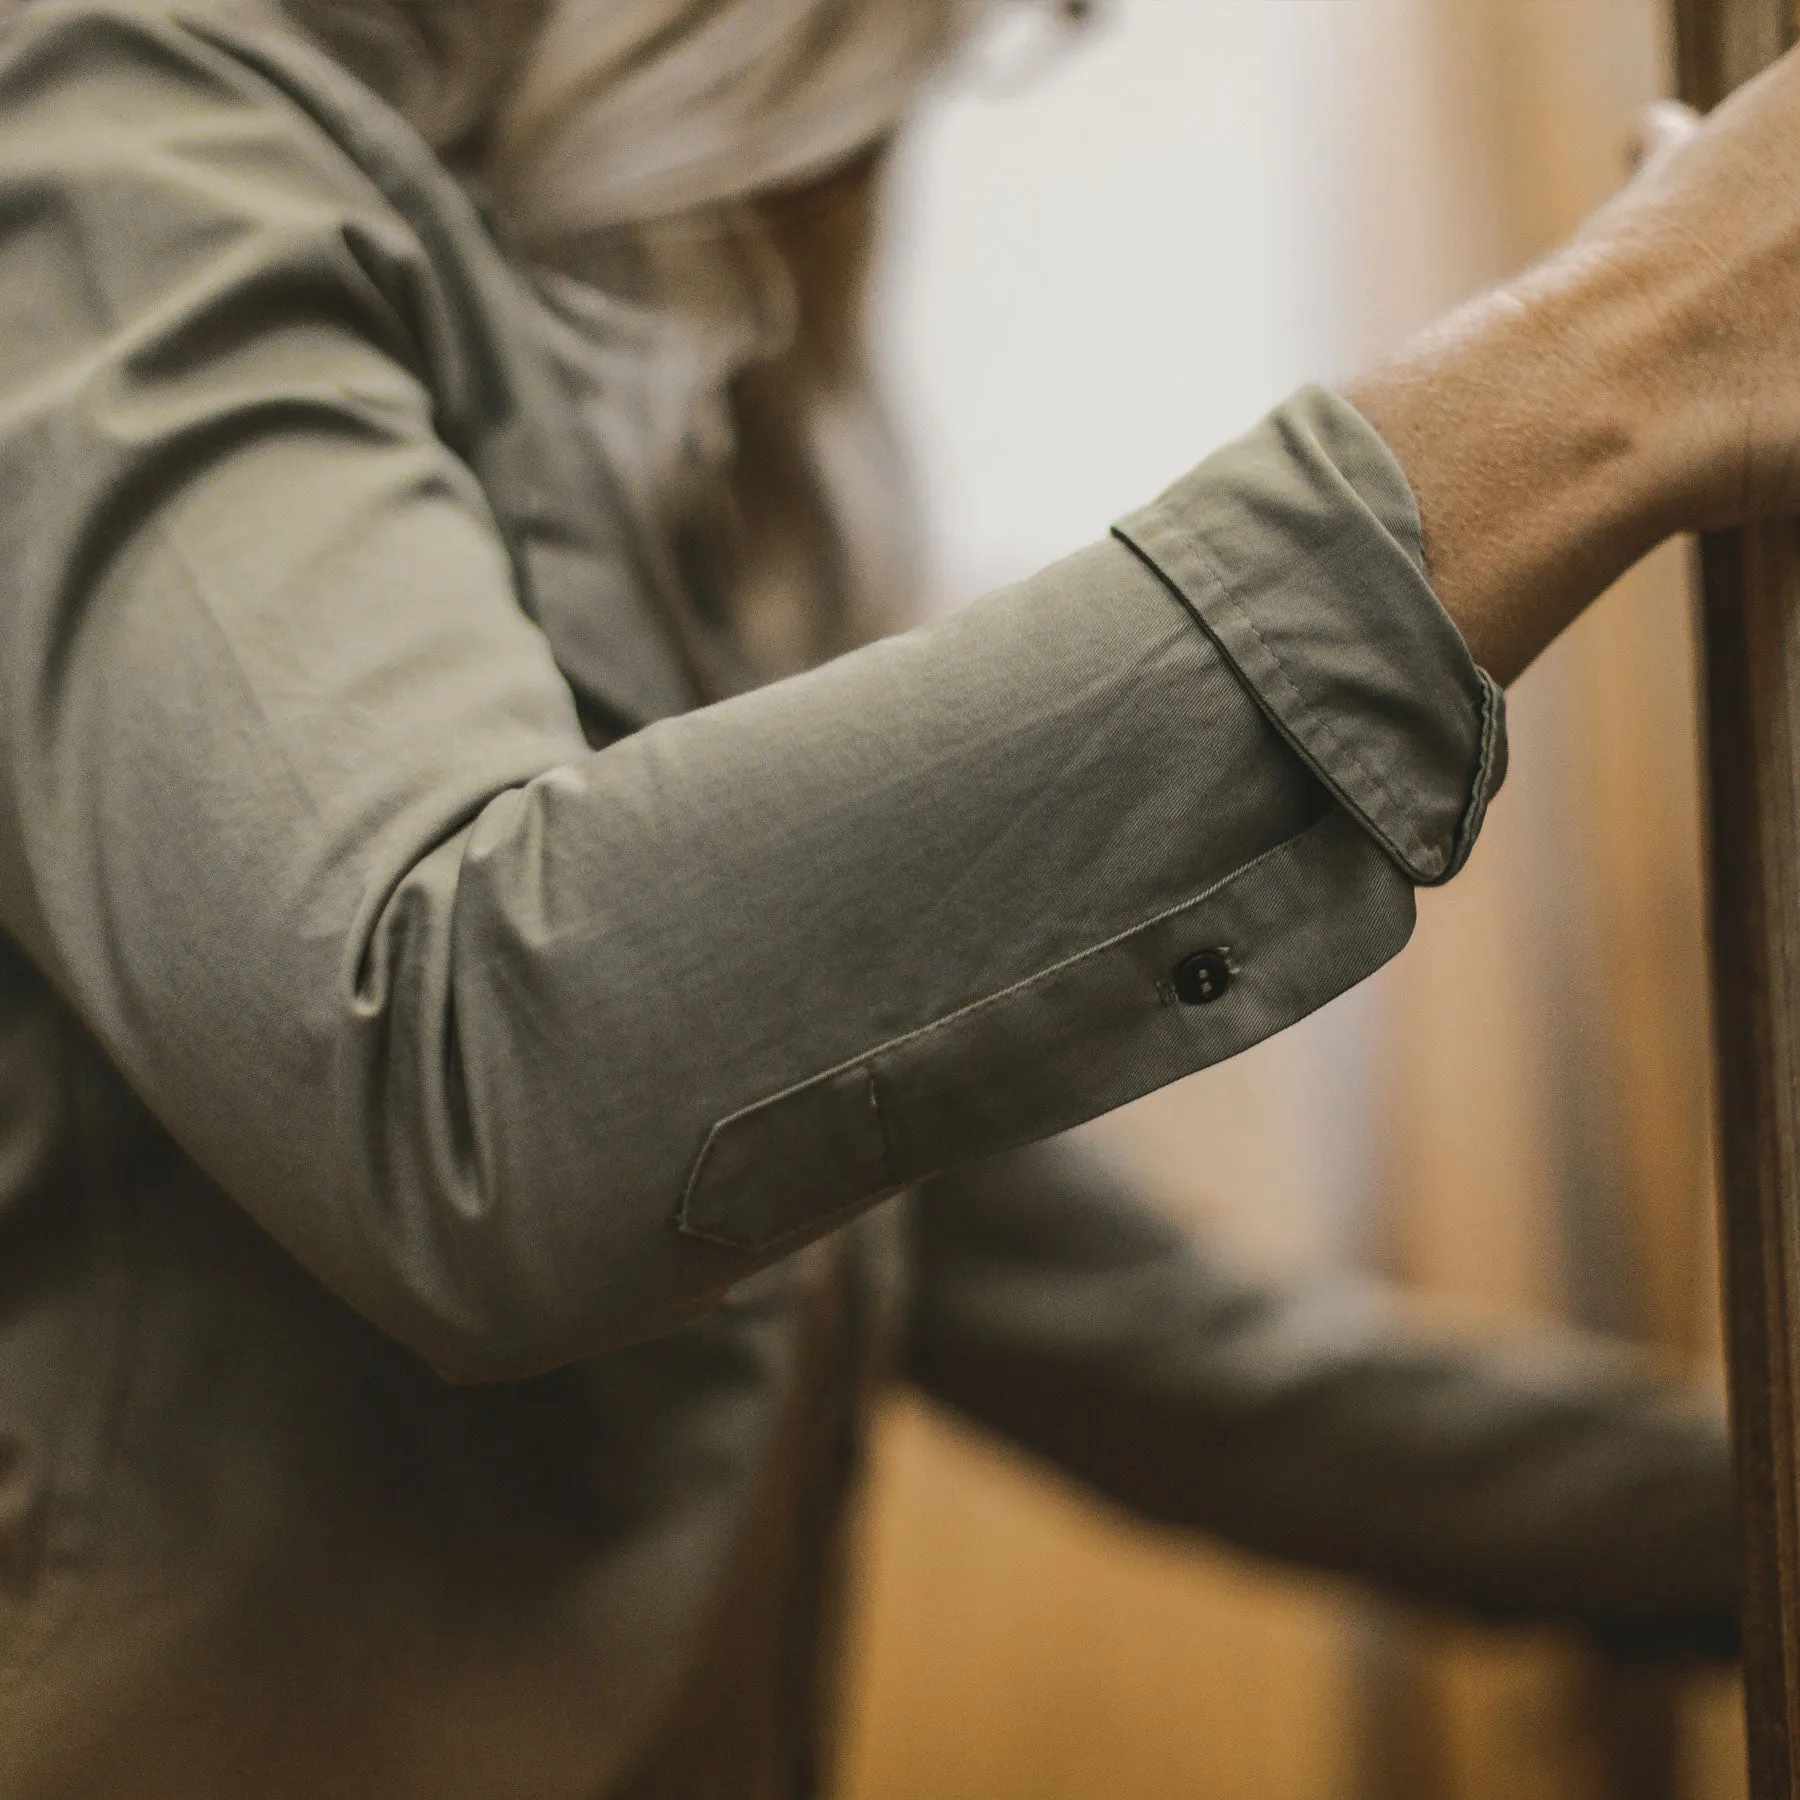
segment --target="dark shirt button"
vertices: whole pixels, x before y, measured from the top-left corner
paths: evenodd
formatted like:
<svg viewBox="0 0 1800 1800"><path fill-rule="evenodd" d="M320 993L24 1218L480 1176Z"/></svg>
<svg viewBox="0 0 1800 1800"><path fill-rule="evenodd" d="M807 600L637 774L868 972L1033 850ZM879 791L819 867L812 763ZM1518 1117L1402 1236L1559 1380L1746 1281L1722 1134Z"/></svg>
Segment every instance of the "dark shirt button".
<svg viewBox="0 0 1800 1800"><path fill-rule="evenodd" d="M1224 996L1232 985L1233 971L1227 950L1221 948L1200 952L1188 958L1177 967L1174 976L1174 986L1177 997L1183 1004L1194 1006L1209 1004Z"/></svg>

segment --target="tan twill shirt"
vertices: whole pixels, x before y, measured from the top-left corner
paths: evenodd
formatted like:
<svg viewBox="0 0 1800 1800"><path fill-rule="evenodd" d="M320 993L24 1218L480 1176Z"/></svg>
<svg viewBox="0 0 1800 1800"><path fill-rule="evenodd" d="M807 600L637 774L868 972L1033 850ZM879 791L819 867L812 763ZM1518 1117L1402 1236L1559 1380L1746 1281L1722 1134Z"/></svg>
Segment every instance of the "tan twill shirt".
<svg viewBox="0 0 1800 1800"><path fill-rule="evenodd" d="M457 188L398 118L319 54L170 5L49 3L0 27L0 1792L8 1800L536 1800L808 1793L819 1775L840 1517L870 1383L894 1368L1144 1513L1465 1605L1701 1640L1730 1636L1729 1490L1720 1424L1580 1345L1489 1357L1411 1337L1362 1299L1259 1289L1207 1259L1051 1135L1266 1038L1370 973L1406 942L1416 888L1457 870L1503 768L1502 706L1430 592L1411 494L1382 444L1342 401L1308 390L1088 550L959 616L721 705L695 707L605 465L518 280Z"/></svg>

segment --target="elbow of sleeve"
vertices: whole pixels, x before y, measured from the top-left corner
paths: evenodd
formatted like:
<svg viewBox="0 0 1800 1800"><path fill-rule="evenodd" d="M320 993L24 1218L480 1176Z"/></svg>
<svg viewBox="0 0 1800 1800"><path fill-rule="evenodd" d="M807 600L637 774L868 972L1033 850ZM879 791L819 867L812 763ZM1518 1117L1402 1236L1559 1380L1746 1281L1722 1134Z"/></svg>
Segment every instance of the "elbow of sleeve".
<svg viewBox="0 0 1800 1800"><path fill-rule="evenodd" d="M525 1379L551 1370L603 1347L609 1334L604 1318L591 1319L586 1340L572 1327L569 1297L549 1290L548 1283L519 1280L503 1272L504 1251L490 1234L464 1221L448 1223L449 1208L438 1197L389 1189L379 1212L360 1206L327 1241L291 1245L328 1288L379 1331L424 1362L451 1385L482 1385Z"/></svg>
<svg viewBox="0 0 1800 1800"><path fill-rule="evenodd" d="M501 1326L436 1336L429 1344L421 1342L407 1345L425 1360L441 1381L451 1387L482 1387L527 1381L581 1360L580 1356L542 1341L536 1334Z"/></svg>
<svg viewBox="0 0 1800 1800"><path fill-rule="evenodd" d="M425 1361L445 1384L458 1387L490 1386L530 1380L577 1363L659 1337L716 1305L730 1281L722 1280L654 1306L599 1308L585 1322L571 1323L568 1318L493 1317L420 1331L391 1333Z"/></svg>
<svg viewBox="0 0 1800 1800"><path fill-rule="evenodd" d="M255 1160L240 1191L264 1196L270 1227L349 1305L456 1385L525 1379L666 1330L736 1275L735 1260L682 1240L673 1225L680 1184L679 1129L631 1110L635 1062L607 1073L598 1068L593 994L527 936L516 894L500 893L462 834L438 845L384 895L350 948L353 973L329 1015L316 1016L309 1058L322 1100L318 1148L286 1172L296 1185L284 1194L265 1153Z"/></svg>
<svg viewBox="0 0 1800 1800"><path fill-rule="evenodd" d="M461 1233L453 1254L431 1258L391 1245L372 1274L366 1262L357 1278L333 1284L380 1330L422 1359L450 1386L481 1386L526 1380L657 1335L711 1302L723 1279L672 1294L666 1271L629 1273L646 1259L622 1250L615 1264L601 1251L584 1279L584 1262L545 1252L535 1268L522 1269L518 1246L478 1229Z"/></svg>
<svg viewBox="0 0 1800 1800"><path fill-rule="evenodd" d="M356 1175L335 1188L344 1198L310 1260L339 1294L453 1385L479 1385L526 1379L663 1333L706 1306L745 1271L743 1255L686 1239L675 1229L674 1202L659 1165L598 1116L536 1115L522 1104L478 1108L466 1130L435 1110L371 1101L368 1110L381 1129L358 1133Z"/></svg>
<svg viewBox="0 0 1800 1800"><path fill-rule="evenodd" d="M416 1315L406 1320L396 1320L390 1334L423 1359L446 1385L467 1387L495 1385L531 1379L581 1359L583 1348L547 1320L532 1317L523 1305L491 1305L480 1311L465 1309L453 1318L438 1312L427 1320Z"/></svg>

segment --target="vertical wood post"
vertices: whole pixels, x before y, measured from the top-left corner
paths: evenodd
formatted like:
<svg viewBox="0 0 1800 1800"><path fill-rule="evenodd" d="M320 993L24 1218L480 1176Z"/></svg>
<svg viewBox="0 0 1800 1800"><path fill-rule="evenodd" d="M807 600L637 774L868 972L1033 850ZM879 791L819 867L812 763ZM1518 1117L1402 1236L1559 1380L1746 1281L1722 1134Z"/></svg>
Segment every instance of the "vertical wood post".
<svg viewBox="0 0 1800 1800"><path fill-rule="evenodd" d="M1795 1394L1800 1390L1800 524L1711 537L1700 550L1709 769L1711 899L1728 1349L1742 1516L1747 1697L1752 1790L1755 1800L1800 1800L1800 1468L1796 1462ZM1680 88L1689 103L1708 109L1795 42L1793 0L1675 0Z"/></svg>

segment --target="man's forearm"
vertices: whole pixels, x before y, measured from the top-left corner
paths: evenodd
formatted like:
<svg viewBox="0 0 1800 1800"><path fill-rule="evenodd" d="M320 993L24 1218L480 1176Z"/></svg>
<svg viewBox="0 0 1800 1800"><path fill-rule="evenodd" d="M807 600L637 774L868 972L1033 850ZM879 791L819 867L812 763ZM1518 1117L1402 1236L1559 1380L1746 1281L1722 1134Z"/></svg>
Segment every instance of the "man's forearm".
<svg viewBox="0 0 1800 1800"><path fill-rule="evenodd" d="M1525 276L1450 316L1397 358L1344 390L1394 451L1418 498L1433 585L1479 662L1509 682L1601 591L1665 536L1800 512L1800 60L1790 57L1703 123L1665 108L1658 146L1638 180L1595 216L1569 245Z"/></svg>
<svg viewBox="0 0 1800 1800"><path fill-rule="evenodd" d="M1433 585L1478 662L1503 683L1509 682L1599 594L1671 529L1653 451L1655 408L1636 376L1654 347L1655 321L1612 266L1543 270L1525 290L1505 289L1456 315L1407 355L1349 387L1345 395L1383 436L1409 477L1418 502Z"/></svg>

